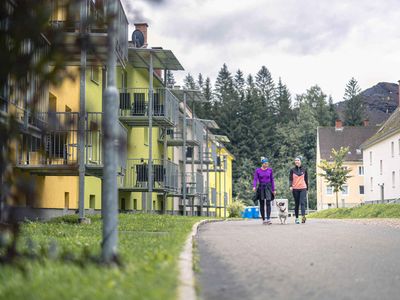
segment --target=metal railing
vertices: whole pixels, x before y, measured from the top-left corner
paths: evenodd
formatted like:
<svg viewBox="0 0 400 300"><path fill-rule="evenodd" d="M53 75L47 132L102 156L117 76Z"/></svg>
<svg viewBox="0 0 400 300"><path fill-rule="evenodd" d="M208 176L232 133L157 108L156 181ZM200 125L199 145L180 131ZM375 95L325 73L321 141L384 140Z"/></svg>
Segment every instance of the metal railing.
<svg viewBox="0 0 400 300"><path fill-rule="evenodd" d="M119 116L126 116L137 117L140 116L148 116L148 107L150 92L149 88L126 88L124 89L120 89L120 95ZM178 101L172 93L167 88L157 88L153 90L153 107L152 111L153 117L164 117L171 121L175 126L178 122L178 113L179 105Z"/></svg>
<svg viewBox="0 0 400 300"><path fill-rule="evenodd" d="M186 181L186 194L189 195L199 195L204 193L204 183L203 176L204 175L199 172L187 172L184 174ZM183 192L183 185L182 174L179 174L179 190L182 195Z"/></svg>
<svg viewBox="0 0 400 300"><path fill-rule="evenodd" d="M197 141L200 143L203 139L203 133L204 127L202 123L199 120L195 119L187 119L188 124L189 128L189 135L191 138L192 139Z"/></svg>
<svg viewBox="0 0 400 300"><path fill-rule="evenodd" d="M152 159L153 183L153 188L158 189L163 189L167 191L176 191L178 188L178 165L169 160L159 159ZM149 168L149 159L127 159L126 172L124 180L123 188L132 189L149 188L149 178L148 174Z"/></svg>
<svg viewBox="0 0 400 300"><path fill-rule="evenodd" d="M69 7L64 4L59 4L63 1L59 1L51 0L51 8L53 12L49 23L54 27L63 29L66 32L78 32L80 28L79 11L79 6L71 6ZM107 33L107 19L105 6L107 1L98 1L88 0L86 1L88 16L87 29L88 33ZM125 62L128 60L128 21L123 8L121 1L118 1L117 15L115 16L117 20L116 52L120 59Z"/></svg>
<svg viewBox="0 0 400 300"><path fill-rule="evenodd" d="M48 113L37 113L32 119L34 125L41 129L42 136L38 137L27 135L23 138L22 143L17 148L17 165L66 165L77 164L78 160L78 132L79 112L50 112ZM87 112L85 120L85 165L103 165L102 144L103 135L102 130L102 112ZM119 134L118 138L120 147L117 165L121 172L126 169L126 151L127 129L119 122Z"/></svg>

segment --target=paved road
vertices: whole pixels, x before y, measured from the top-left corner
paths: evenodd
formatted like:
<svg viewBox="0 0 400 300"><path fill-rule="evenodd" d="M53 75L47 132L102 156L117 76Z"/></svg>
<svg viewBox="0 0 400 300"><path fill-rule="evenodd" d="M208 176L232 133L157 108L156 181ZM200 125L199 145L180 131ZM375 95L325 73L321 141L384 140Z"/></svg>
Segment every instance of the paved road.
<svg viewBox="0 0 400 300"><path fill-rule="evenodd" d="M352 223L343 221L321 220L311 220L304 224L297 225L292 223L286 225L274 224L269 226L261 225L257 219L253 221L237 221L210 223L200 227L197 238L201 270L197 277L201 290L200 298L204 300L243 299L373 299L400 299L400 229L388 226Z"/></svg>

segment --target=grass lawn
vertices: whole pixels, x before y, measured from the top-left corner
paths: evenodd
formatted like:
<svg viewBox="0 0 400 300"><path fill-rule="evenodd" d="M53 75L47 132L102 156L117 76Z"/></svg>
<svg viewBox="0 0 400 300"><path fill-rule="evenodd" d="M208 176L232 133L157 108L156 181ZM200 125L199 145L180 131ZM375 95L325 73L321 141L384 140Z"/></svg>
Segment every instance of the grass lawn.
<svg viewBox="0 0 400 300"><path fill-rule="evenodd" d="M328 209L320 211L313 213L308 216L310 218L353 218L351 219L360 218L400 218L400 204L370 204L351 208L336 208Z"/></svg>
<svg viewBox="0 0 400 300"><path fill-rule="evenodd" d="M9 300L16 299L114 299L175 299L177 292L178 258L184 242L192 227L201 218L193 217L163 216L140 214L121 214L119 218L119 252L124 268L107 267L89 263L82 267L72 263L47 259L43 262L25 259L19 263L24 266L25 271L10 265L0 265L0 298ZM50 241L57 241L61 252L66 250L78 254L89 251L92 255L100 255L102 224L99 216L92 216L90 225L77 225L77 218L73 216L56 219L48 223L30 222L23 225L23 236L19 246L20 250L26 247L26 238L30 237L39 245L49 245Z"/></svg>

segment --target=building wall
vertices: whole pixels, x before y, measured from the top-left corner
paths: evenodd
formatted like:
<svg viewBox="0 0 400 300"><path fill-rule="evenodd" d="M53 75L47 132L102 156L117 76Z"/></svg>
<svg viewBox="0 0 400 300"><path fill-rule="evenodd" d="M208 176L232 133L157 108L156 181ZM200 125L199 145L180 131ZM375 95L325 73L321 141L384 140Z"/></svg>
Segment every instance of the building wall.
<svg viewBox="0 0 400 300"><path fill-rule="evenodd" d="M348 179L347 184L348 189L348 193L340 192L338 194L338 201L339 207L352 207L359 204L364 202L365 194L364 194L360 194L360 186L364 186L364 193L365 193L364 176L360 174L359 169L363 167L363 162L345 162L343 166L351 170L352 171L348 174L353 177ZM336 207L336 196L332 189L331 195L327 192L328 185L325 179L321 176L317 175L317 208L318 210ZM317 167L317 174L324 172L320 168ZM320 161L317 161L317 165L319 165Z"/></svg>
<svg viewBox="0 0 400 300"><path fill-rule="evenodd" d="M365 201L381 200L381 187L383 183L384 200L400 198L400 133L397 133L376 144L370 146L363 151L363 159L365 171L364 181L366 194ZM392 142L393 144L393 155L392 152ZM394 183L393 180L393 173L394 175ZM382 162L382 169L381 166L381 160Z"/></svg>

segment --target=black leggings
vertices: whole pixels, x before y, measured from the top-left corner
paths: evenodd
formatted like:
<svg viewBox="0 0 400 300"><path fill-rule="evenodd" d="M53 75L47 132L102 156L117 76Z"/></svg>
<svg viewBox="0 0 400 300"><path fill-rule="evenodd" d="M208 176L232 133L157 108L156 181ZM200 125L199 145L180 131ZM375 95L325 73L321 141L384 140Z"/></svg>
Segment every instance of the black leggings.
<svg viewBox="0 0 400 300"><path fill-rule="evenodd" d="M301 208L301 215L304 216L305 216L306 197L307 190L306 192L305 188L304 190L294 190L292 191L295 202L295 217L298 218L299 214L299 205Z"/></svg>
<svg viewBox="0 0 400 300"><path fill-rule="evenodd" d="M270 219L271 211L271 200L260 200L260 209L261 215L263 220L265 220L265 209L264 204L266 201L266 207L267 217L268 221Z"/></svg>

